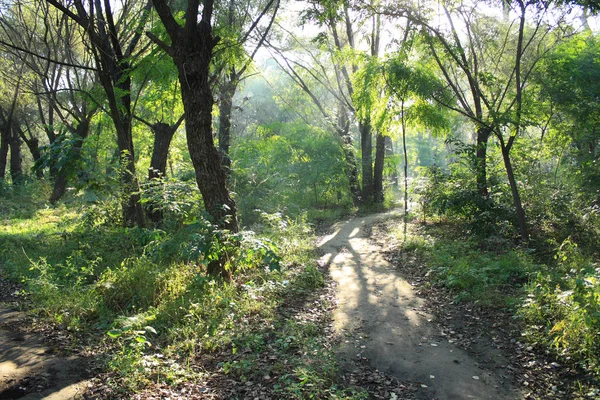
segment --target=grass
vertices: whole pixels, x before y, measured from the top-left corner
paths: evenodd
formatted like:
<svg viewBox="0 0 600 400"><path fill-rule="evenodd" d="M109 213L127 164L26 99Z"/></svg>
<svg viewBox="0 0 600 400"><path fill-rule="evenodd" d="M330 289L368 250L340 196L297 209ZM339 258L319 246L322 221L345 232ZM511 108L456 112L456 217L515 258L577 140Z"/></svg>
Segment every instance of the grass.
<svg viewBox="0 0 600 400"><path fill-rule="evenodd" d="M217 249L227 254L230 268L236 269L234 282L228 284L205 276L207 259L218 246L202 221L181 226L176 224L169 230L117 228L101 218L111 206L105 202L94 204L73 201L67 206L50 207L43 200L49 189L40 185L4 194L0 199L0 209L5 211L0 232L0 275L20 282L32 300L33 311L86 339L103 356L105 369L110 372L109 386L114 396L126 398L132 393L154 385L177 385L223 374L239 381L262 380L274 395L289 398L365 398L365 393L359 389L338 387L336 362L324 330L328 324L329 304L318 297L326 282L315 261L313 232L305 217L291 219L279 214L263 214L258 228L261 233L245 232L231 239L223 237Z"/></svg>

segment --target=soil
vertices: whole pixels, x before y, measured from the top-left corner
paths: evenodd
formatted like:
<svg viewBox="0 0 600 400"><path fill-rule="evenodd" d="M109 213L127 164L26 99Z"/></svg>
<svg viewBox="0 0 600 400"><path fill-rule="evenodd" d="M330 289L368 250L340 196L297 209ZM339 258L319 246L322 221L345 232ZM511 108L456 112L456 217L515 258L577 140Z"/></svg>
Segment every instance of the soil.
<svg viewBox="0 0 600 400"><path fill-rule="evenodd" d="M81 399L87 387L87 379L89 375L86 361L76 355L69 355L65 349L70 346L64 346L66 337L55 334L52 339L46 334L36 331L33 326L35 321L18 308L23 305L24 299L20 297L18 287L0 278L0 399L19 399L26 400L41 399L58 400Z"/></svg>
<svg viewBox="0 0 600 400"><path fill-rule="evenodd" d="M467 351L440 320L439 316L432 312L425 297L418 294L414 284L406 280L386 258L382 247L370 240L373 225L394 217L394 214L387 213L358 218L334 226L334 232L320 240L320 248L324 254L321 260L321 265L328 265L332 279L337 283L337 308L334 313L334 330L342 338L338 354L342 370L349 373L356 368L357 362L366 362L372 367L402 381L416 382L419 388L415 396L422 399L490 399L505 400L522 398L523 394L517 385L511 373L505 369L510 355L490 343L483 341L477 343L476 351Z"/></svg>

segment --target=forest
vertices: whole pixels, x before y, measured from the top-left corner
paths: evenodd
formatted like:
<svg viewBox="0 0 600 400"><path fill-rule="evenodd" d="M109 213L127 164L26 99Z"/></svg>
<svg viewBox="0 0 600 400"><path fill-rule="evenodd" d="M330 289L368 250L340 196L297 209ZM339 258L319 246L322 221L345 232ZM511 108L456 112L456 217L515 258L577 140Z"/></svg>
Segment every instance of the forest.
<svg viewBox="0 0 600 400"><path fill-rule="evenodd" d="M0 398L100 399L600 399L600 4L591 0L0 0Z"/></svg>

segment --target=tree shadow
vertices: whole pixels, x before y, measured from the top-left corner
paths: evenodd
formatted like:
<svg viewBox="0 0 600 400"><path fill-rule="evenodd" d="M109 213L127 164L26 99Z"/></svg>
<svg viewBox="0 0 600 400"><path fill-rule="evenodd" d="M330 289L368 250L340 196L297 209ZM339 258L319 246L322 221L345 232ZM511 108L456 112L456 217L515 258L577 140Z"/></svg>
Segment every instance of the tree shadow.
<svg viewBox="0 0 600 400"><path fill-rule="evenodd" d="M3 378L0 384L0 399L16 399L26 396L30 398L46 398L63 399L74 398L82 393L87 387L85 381L91 377L89 371L87 359L80 356L66 355L65 349L45 343L43 334L29 332L24 326L25 313L0 307L0 318L2 322L0 328L0 374Z"/></svg>
<svg viewBox="0 0 600 400"><path fill-rule="evenodd" d="M338 353L342 369L350 369L356 361L367 361L371 366L398 378L417 382L424 386L425 398L451 399L456 398L507 398L507 388L496 389L498 382L489 372L481 370L469 355L446 340L442 335L433 315L426 312L424 299L420 298L409 282L402 278L394 266L384 259L381 248L370 243L370 227L377 221L392 217L389 213L358 218L335 226L332 234L325 237L319 245L324 254L320 263L329 266L331 275L338 285L337 292L338 307L334 316L334 328L343 338Z"/></svg>

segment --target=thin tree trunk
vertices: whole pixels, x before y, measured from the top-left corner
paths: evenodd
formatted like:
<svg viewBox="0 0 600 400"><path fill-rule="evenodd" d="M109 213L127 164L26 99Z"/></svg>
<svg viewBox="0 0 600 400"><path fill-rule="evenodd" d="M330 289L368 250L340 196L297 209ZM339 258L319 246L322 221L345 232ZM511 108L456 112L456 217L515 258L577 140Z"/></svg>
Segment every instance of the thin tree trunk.
<svg viewBox="0 0 600 400"><path fill-rule="evenodd" d="M2 125L0 128L0 180L4 180L5 176L8 159L9 146L10 138L6 133L6 126Z"/></svg>
<svg viewBox="0 0 600 400"><path fill-rule="evenodd" d="M374 199L375 203L383 203L384 199L383 176L384 165L385 159L385 137L379 133L377 133L376 138L376 149L375 153L374 174L373 186L374 188Z"/></svg>
<svg viewBox="0 0 600 400"><path fill-rule="evenodd" d="M360 186L358 178L358 168L352 136L349 131L350 129L350 124L346 110L343 104L340 102L338 110L338 121L336 129L339 139L340 137L342 150L344 157L345 163L344 167L349 186L349 190L352 197L353 204L358 207L362 202Z"/></svg>
<svg viewBox="0 0 600 400"><path fill-rule="evenodd" d="M230 151L231 133L231 116L233 105L233 98L237 89L237 85L236 82L227 82L221 85L219 96L220 100L219 107L220 114L219 115L218 144L221 157L221 165L226 175L229 176L231 165Z"/></svg>
<svg viewBox="0 0 600 400"><path fill-rule="evenodd" d="M521 239L525 243L529 243L529 235L526 220L526 215L522 204L511 161L509 151L505 146L502 146L502 155L510 186L517 217Z"/></svg>
<svg viewBox="0 0 600 400"><path fill-rule="evenodd" d="M478 127L476 134L476 148L475 163L476 183L478 192L482 197L487 198L489 195L487 181L487 146L491 131L488 127Z"/></svg>
<svg viewBox="0 0 600 400"><path fill-rule="evenodd" d="M398 176L397 165L388 161L388 165L392 170L391 180L392 182L392 186L394 193L397 193L399 189L399 181ZM388 160L395 155L394 147L393 139L389 136L385 136L385 145L386 157Z"/></svg>
<svg viewBox="0 0 600 400"><path fill-rule="evenodd" d="M372 135L370 121L366 120L359 123L359 130L361 137L362 165L362 194L363 202L368 203L373 200L373 186L372 139Z"/></svg>
<svg viewBox="0 0 600 400"><path fill-rule="evenodd" d="M407 236L408 210L408 163L406 141L406 129L405 106L404 99L402 99L401 104L401 119L402 139L403 153L404 163L403 167L404 171L404 202L403 225L404 235L405 241Z"/></svg>

